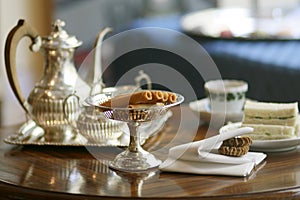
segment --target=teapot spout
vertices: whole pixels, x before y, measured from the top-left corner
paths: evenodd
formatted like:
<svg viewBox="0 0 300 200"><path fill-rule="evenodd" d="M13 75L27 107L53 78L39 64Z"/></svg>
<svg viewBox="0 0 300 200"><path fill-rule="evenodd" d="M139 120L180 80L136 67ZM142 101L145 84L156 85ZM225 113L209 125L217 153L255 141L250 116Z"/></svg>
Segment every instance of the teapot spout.
<svg viewBox="0 0 300 200"><path fill-rule="evenodd" d="M91 87L90 94L101 92L104 85L102 78L102 66L101 59L102 53L101 48L101 44L105 36L109 33L113 31L113 29L109 27L107 27L103 29L98 33L94 46L94 65L93 80L91 84Z"/></svg>

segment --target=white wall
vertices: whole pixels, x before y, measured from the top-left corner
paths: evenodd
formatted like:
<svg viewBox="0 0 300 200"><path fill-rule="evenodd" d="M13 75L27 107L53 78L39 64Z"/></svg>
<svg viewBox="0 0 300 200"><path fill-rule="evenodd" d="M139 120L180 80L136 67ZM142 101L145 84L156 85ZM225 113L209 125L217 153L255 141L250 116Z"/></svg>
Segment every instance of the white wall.
<svg viewBox="0 0 300 200"><path fill-rule="evenodd" d="M20 123L25 120L25 113L13 94L8 82L5 69L4 58L4 47L6 38L9 32L17 23L20 18L25 19L30 24L42 35L48 34L50 29L52 6L51 0L0 0L0 83L1 87L0 92L0 99L2 103L1 108L1 117L2 125L10 125ZM41 76L43 67L42 57L40 53L33 53L28 50L29 44L30 44L29 39L23 39L19 44L17 51L17 70L19 75L19 79L21 87L24 92L24 96L27 97L34 84Z"/></svg>

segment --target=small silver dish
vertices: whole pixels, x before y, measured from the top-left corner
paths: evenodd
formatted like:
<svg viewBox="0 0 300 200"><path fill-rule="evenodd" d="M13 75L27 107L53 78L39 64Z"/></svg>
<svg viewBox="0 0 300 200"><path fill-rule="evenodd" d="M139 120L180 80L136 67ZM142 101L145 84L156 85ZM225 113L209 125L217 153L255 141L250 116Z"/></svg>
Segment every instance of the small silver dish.
<svg viewBox="0 0 300 200"><path fill-rule="evenodd" d="M90 142L94 143L107 144L113 144L117 142L124 132L123 131L125 125L126 124L121 122L117 121L110 120L104 117L103 113L98 113L95 109L91 109L93 108L87 106L83 106L83 110L79 116L76 122L76 125L79 132L81 134Z"/></svg>

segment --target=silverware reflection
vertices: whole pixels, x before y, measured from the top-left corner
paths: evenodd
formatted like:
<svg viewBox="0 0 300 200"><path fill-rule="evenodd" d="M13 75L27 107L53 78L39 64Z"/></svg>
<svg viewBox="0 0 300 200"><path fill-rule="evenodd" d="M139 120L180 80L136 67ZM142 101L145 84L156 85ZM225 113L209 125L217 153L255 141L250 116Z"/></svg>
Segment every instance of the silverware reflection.
<svg viewBox="0 0 300 200"><path fill-rule="evenodd" d="M154 171L135 173L131 173L119 171L115 170L116 174L122 179L127 181L130 185L130 192L131 197L141 197L142 195L142 188L144 181L154 177L154 176L158 175L158 171Z"/></svg>

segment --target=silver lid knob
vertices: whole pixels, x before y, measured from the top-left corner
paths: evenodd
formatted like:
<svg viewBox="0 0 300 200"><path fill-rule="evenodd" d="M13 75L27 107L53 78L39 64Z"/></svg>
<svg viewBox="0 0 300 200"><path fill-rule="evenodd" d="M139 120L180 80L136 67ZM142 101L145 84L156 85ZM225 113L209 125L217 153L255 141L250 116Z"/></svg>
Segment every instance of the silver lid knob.
<svg viewBox="0 0 300 200"><path fill-rule="evenodd" d="M56 49L60 48L64 49L75 48L81 45L82 43L81 41L77 40L78 39L74 36L70 36L63 28L65 26L65 22L59 19L56 20L56 21L52 23L52 30L49 36L47 36L43 38L43 47L46 48Z"/></svg>

